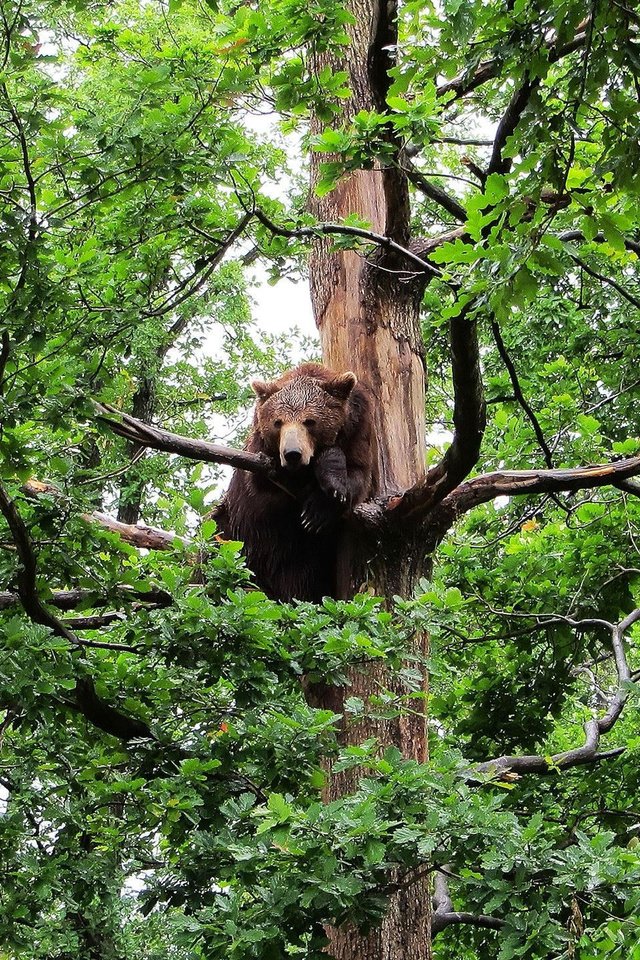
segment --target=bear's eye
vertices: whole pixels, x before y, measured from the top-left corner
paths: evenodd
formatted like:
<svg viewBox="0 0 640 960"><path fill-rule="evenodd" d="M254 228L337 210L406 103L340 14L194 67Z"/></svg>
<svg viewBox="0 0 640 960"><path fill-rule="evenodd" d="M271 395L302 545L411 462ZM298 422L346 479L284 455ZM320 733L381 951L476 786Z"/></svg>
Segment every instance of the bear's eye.
<svg viewBox="0 0 640 960"><path fill-rule="evenodd" d="M282 427L283 423L284 422L280 419L276 419L274 422L274 427L278 428Z"/></svg>
<svg viewBox="0 0 640 960"><path fill-rule="evenodd" d="M312 418L308 418L303 421L303 425L307 427L311 427L315 426L317 421L316 420Z"/></svg>

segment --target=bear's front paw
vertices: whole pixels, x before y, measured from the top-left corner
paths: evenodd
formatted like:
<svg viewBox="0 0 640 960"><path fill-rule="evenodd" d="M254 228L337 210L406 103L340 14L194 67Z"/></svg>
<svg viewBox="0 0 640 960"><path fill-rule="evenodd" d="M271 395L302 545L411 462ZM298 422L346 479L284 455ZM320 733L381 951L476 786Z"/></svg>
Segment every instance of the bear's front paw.
<svg viewBox="0 0 640 960"><path fill-rule="evenodd" d="M330 498L320 491L315 491L306 499L301 512L301 522L303 529L312 534L322 533L334 526L338 520L341 510L338 498Z"/></svg>
<svg viewBox="0 0 640 960"><path fill-rule="evenodd" d="M325 495L339 505L345 505L348 500L348 490L346 460L344 452L336 446L322 452L318 457L315 464L314 472L320 488Z"/></svg>

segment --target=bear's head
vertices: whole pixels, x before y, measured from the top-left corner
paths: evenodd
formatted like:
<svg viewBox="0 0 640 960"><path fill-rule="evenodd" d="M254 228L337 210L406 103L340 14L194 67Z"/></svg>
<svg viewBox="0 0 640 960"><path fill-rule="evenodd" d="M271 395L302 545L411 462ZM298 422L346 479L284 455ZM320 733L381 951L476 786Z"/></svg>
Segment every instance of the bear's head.
<svg viewBox="0 0 640 960"><path fill-rule="evenodd" d="M335 445L339 433L346 421L348 399L358 379L352 372L345 372L326 380L310 376L298 376L269 383L254 380L251 385L258 396L254 424L261 436L265 452L274 458L278 456L283 467L292 470L307 466L320 451Z"/></svg>

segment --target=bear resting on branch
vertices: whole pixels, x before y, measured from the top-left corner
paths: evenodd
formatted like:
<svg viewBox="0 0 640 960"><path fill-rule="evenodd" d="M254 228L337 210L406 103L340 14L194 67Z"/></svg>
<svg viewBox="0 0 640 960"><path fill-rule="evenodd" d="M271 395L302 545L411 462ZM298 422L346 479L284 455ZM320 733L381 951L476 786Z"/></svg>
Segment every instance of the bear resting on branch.
<svg viewBox="0 0 640 960"><path fill-rule="evenodd" d="M377 487L371 404L368 393L351 372L339 374L319 364L305 363L270 383L255 381L251 384L257 395L252 431L245 447L248 451L267 454L274 461L274 480L236 469L226 495L214 514L222 537L243 541L246 559L259 587L271 598L284 601L295 599L317 602L324 596L336 596L336 562L342 522L353 507L375 495Z"/></svg>

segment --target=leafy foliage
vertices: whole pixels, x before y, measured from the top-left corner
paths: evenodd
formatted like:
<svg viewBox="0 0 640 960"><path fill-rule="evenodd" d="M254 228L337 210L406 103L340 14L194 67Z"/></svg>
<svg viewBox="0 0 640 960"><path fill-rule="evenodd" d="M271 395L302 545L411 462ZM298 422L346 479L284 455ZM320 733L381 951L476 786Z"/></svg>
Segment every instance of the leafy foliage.
<svg viewBox="0 0 640 960"><path fill-rule="evenodd" d="M25 567L7 523L0 530L1 600L0 938L6 958L324 958L324 924L348 920L367 928L382 917L389 894L412 873L439 870L447 876L454 909L499 919L500 930L451 924L434 942L438 958L633 958L639 921L637 692L602 748L626 751L597 765L510 780L474 770L473 763L510 753L559 754L583 742L582 725L618 684L607 628L639 604L637 487L487 504L462 521L439 549L431 579L412 597L279 606L255 590L235 544L218 541L207 514L220 474L162 456L138 456L94 425L92 396L199 438L242 428L250 374L281 370L295 346L255 331L247 270L258 259L276 277L303 268L299 239L275 235L250 211L309 224L292 154L300 138L327 159L318 192L329 192L345 171L402 163L445 188L464 213L457 218L412 176L414 233L448 236L429 253L440 272L424 295L424 337L430 380L427 408L436 460L453 419L446 325L470 301L478 321L490 419L479 470L572 465L636 453L638 446L638 75L637 16L623 4L446 2L443 10L423 0L402 5L399 53L385 107L343 118L348 74L316 64L345 53L352 16L338 3L116 2L1 2L0 175L0 458L2 481L25 524L35 555L37 596L54 610L61 591L82 590L81 603L57 615L80 642L33 621L15 601ZM423 674L429 669L432 758L422 765L369 738L345 748L339 746L340 715L310 706L303 692L323 683L341 684L372 663L385 663L390 683L369 700L346 697L347 720L408 716L424 707ZM166 553L140 551L91 521L91 512L123 506L181 536ZM114 737L78 707L77 691L90 677L99 699L149 728L151 737ZM359 771L358 790L329 804L321 802L331 772ZM433 636L429 663L412 658L410 637L424 628ZM638 671L638 624L625 634L629 662ZM274 110L281 130L266 129L258 114ZM51 485L35 498L24 483L34 477ZM327 128L307 131L310 109Z"/></svg>

